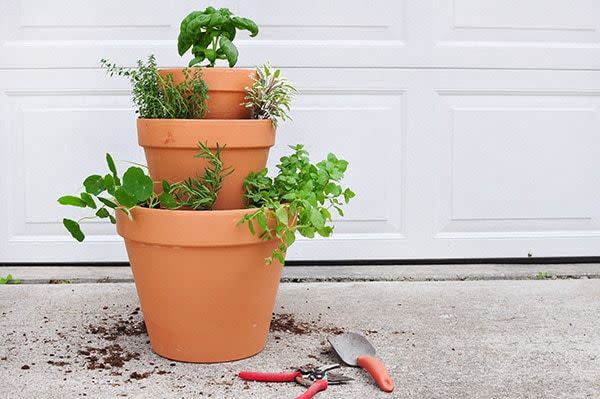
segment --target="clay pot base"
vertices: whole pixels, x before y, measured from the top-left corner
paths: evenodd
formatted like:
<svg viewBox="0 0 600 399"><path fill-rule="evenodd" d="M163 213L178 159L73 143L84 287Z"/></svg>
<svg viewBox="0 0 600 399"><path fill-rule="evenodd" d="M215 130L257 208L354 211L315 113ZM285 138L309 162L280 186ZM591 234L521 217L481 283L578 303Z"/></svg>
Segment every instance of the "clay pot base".
<svg viewBox="0 0 600 399"><path fill-rule="evenodd" d="M255 355L264 349L267 338L282 268L280 263L265 265L264 258L269 256L276 245L276 241L263 241L249 233L247 226L237 224L243 215L254 210L210 211L171 211L156 209L137 208L132 211L133 221L128 220L125 214L117 211L117 232L124 237L143 314L153 350L161 356L174 360L198 363L222 362L242 359Z"/></svg>

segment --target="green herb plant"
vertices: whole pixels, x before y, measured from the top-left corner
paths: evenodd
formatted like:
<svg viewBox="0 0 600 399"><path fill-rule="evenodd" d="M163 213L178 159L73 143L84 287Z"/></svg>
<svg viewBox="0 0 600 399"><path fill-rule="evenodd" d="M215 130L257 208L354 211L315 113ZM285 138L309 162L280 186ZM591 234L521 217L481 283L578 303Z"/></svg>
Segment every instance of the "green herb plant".
<svg viewBox="0 0 600 399"><path fill-rule="evenodd" d="M124 68L111 63L104 59L101 60L101 66L106 69L110 76L116 75L127 77L131 83L133 95L133 101L136 107L136 112L141 118L162 119L200 119L204 117L207 109L208 89L202 77L201 69L184 69L183 73L185 77L183 83L175 84L172 74L164 78L158 72L157 64L154 55L150 55L146 64L139 59L135 68Z"/></svg>
<svg viewBox="0 0 600 399"><path fill-rule="evenodd" d="M13 284L21 284L21 280L19 279L14 279L12 275L10 274L9 274L5 277L1 277L0 275L0 285Z"/></svg>
<svg viewBox="0 0 600 399"><path fill-rule="evenodd" d="M256 68L258 77L255 80L253 86L247 89L245 106L252 109L252 115L254 119L270 119L276 127L278 120L284 121L291 119L289 115L291 99L299 92L288 80L281 76L281 70L272 68L269 64L265 64Z"/></svg>
<svg viewBox="0 0 600 399"><path fill-rule="evenodd" d="M238 59L238 50L233 43L237 30L245 30L250 32L250 37L255 37L258 33L258 27L255 22L250 19L234 16L230 10L226 8L215 9L214 7L208 7L202 11L193 11L182 20L178 40L178 52L182 57L190 48L194 57L189 63L190 67L206 61L208 67L214 67L217 60L227 60L229 67L234 67Z"/></svg>
<svg viewBox="0 0 600 399"><path fill-rule="evenodd" d="M110 154L106 154L106 160L110 174L103 175L90 175L83 182L84 191L77 195L68 195L60 197L58 201L61 205L65 205L92 209L95 216L85 217L77 221L68 218L63 219L63 225L77 241L83 241L85 237L80 225L81 220L98 218L103 219L109 219L111 223L116 224L114 213L119 210L125 213L131 218L131 210L137 207L179 209L207 210L212 209L222 185L224 178L233 171L224 167L221 158L222 147L218 146L214 153L204 144L198 143L200 152L194 157L207 159L209 163L202 176L191 178L181 182L171 183L162 180L163 193L159 194L154 192L154 182L141 167L132 166L127 169L121 178L118 174L113 158Z"/></svg>
<svg viewBox="0 0 600 399"><path fill-rule="evenodd" d="M317 234L324 237L330 236L333 230L331 210L335 210L340 216L344 215L341 207L356 195L348 188L343 189L340 184L348 165L347 161L340 159L330 153L326 159L315 164L310 163L309 155L302 145L290 147L295 151L291 155L282 157L277 167L279 172L275 178L267 177L267 169L249 175L244 182L244 194L249 203L249 207L258 207L256 211L246 215L239 223L247 223L250 232L266 240L276 237L280 239L280 243L265 262L270 263L275 259L283 263L288 247L295 242L296 232L307 238L312 238Z"/></svg>

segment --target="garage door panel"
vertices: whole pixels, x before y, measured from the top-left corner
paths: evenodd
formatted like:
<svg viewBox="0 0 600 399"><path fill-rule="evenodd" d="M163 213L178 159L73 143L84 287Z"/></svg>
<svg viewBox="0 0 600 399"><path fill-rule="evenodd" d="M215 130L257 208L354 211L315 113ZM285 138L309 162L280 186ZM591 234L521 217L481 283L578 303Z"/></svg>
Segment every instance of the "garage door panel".
<svg viewBox="0 0 600 399"><path fill-rule="evenodd" d="M465 40L481 42L490 41L539 42L598 42L598 33L599 23L596 16L600 14L600 4L593 0L579 0L567 2L560 0L532 0L526 1L512 0L508 1L480 0L455 0L442 2L445 5L449 31L446 40Z"/></svg>
<svg viewBox="0 0 600 399"><path fill-rule="evenodd" d="M234 7L240 15L247 16L257 21L262 30L257 40L268 40L321 41L326 40L330 41L349 40L400 41L405 39L406 11L406 0L400 0L392 2L371 2L360 0L348 0L343 3L343 13L337 1L324 2L319 0L308 0L301 2L282 2L272 1L256 3L245 1L239 1Z"/></svg>
<svg viewBox="0 0 600 399"><path fill-rule="evenodd" d="M178 34L179 24L175 22L185 13L185 5L182 1L168 2L151 2L140 0L124 1L116 0L92 1L83 2L67 0L58 0L50 2L42 2L34 0L8 1L4 2L4 18L6 34L3 39L9 42L16 41L32 41L40 42L61 40L70 42L74 40L137 40L142 37L146 40L159 39L171 39Z"/></svg>
<svg viewBox="0 0 600 399"><path fill-rule="evenodd" d="M595 199L600 193L598 186L590 183L599 177L600 164L595 149L599 148L600 96L587 93L553 93L546 91L522 93L507 90L481 95L465 90L463 94L458 91L441 96L439 135L443 162L439 163L438 193L439 215L438 226L442 234L457 233L464 237L466 232L484 233L493 236L499 232L522 236L534 232L575 232L588 231L600 235L600 217Z"/></svg>

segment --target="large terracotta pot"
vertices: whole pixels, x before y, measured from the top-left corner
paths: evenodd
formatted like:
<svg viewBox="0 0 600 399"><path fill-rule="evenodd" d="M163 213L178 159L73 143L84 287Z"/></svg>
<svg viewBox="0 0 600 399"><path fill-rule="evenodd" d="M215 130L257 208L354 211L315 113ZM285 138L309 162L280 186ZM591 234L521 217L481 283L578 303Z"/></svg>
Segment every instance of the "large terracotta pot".
<svg viewBox="0 0 600 399"><path fill-rule="evenodd" d="M251 171L257 172L265 168L269 152L275 141L275 131L270 120L250 120L150 119L138 118L137 123L139 144L144 148L150 175L157 183L164 179L170 182L180 181L202 174L208 164L207 160L193 157L199 152L197 142L202 142L214 150L218 144L225 147L221 155L224 167L231 167L235 170L226 178L215 205L216 210L245 208L242 183ZM160 184L156 184L156 190L160 190Z"/></svg>
<svg viewBox="0 0 600 399"><path fill-rule="evenodd" d="M242 104L245 102L246 91L246 87L251 87L258 73L253 69L229 68L218 68L202 68L202 76L208 88L208 95L206 119L249 119L251 116L251 109L247 108ZM176 84L183 82L185 78L182 67L172 69L160 69L159 74L163 77L173 74L173 79Z"/></svg>
<svg viewBox="0 0 600 399"><path fill-rule="evenodd" d="M260 352L265 346L279 283L282 266L279 262L266 266L263 259L270 255L276 244L272 241L264 241L250 234L246 225L236 225L242 216L253 210L209 211L176 211L135 207L132 211L133 220L129 220L123 212L117 212L117 231L124 238L144 318L153 350L158 354L169 359L190 362L221 362L245 358Z"/></svg>

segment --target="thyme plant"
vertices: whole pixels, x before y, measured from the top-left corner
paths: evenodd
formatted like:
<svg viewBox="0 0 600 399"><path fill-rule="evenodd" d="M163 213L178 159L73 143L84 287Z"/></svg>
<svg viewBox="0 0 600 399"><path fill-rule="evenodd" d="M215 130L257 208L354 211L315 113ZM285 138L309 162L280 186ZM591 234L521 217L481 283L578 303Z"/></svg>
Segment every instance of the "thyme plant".
<svg viewBox="0 0 600 399"><path fill-rule="evenodd" d="M201 69L184 69L185 81L175 85L172 74L164 78L158 73L157 63L154 55L150 55L146 64L138 59L136 68L124 68L111 63L104 59L101 60L101 66L106 69L110 76L116 75L127 77L131 83L133 95L133 101L136 107L136 112L141 118L161 119L200 119L204 117L207 109L208 89L203 79Z"/></svg>

